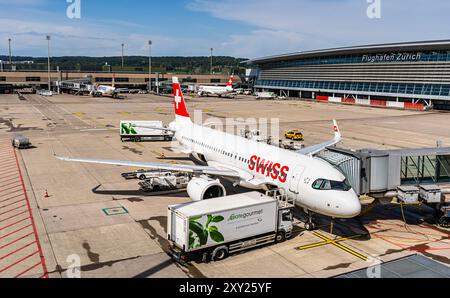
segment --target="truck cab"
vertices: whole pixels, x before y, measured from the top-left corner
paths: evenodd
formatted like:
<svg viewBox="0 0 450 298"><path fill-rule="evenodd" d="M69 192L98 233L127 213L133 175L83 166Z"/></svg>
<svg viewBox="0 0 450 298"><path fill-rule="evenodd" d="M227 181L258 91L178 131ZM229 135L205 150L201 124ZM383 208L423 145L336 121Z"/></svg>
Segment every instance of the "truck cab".
<svg viewBox="0 0 450 298"><path fill-rule="evenodd" d="M282 242L287 239L291 238L293 229L293 213L291 208L286 208L282 209L279 209L278 230L278 232L276 236L276 242Z"/></svg>

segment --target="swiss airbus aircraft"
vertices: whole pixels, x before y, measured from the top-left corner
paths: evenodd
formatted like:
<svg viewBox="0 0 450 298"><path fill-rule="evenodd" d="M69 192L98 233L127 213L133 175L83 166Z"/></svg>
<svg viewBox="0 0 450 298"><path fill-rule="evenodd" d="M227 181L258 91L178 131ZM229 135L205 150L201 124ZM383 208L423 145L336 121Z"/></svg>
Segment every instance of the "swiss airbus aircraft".
<svg viewBox="0 0 450 298"><path fill-rule="evenodd" d="M234 92L233 86L233 82L234 76L230 76L230 77L226 87L216 86L200 86L198 90L198 94L201 96L206 95L216 95L220 97L228 95Z"/></svg>
<svg viewBox="0 0 450 298"><path fill-rule="evenodd" d="M195 124L190 119L177 77L173 77L174 105L176 117L167 130L173 131L176 139L183 147L183 153L190 154L207 166L163 164L150 162L140 162L62 157L57 158L67 161L123 166L164 170L191 173L194 177L190 182L187 189L190 197L193 201L225 196L226 190L217 178L221 178L232 181L234 185L254 190L268 190L277 188L285 191L289 197L295 201L296 206L304 209L310 215L305 227L311 230L316 228L313 222L313 212L335 218L352 218L358 216L361 211L361 204L356 194L342 173L326 162L313 156L321 151L340 142L341 134L335 120L334 125L335 137L330 141L294 152L243 138L204 126Z"/></svg>

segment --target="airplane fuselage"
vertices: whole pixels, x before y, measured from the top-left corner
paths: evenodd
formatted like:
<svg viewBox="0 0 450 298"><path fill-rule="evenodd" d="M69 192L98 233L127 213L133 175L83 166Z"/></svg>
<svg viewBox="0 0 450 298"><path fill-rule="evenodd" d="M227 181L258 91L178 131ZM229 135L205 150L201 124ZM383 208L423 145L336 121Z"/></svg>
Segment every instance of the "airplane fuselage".
<svg viewBox="0 0 450 298"><path fill-rule="evenodd" d="M210 166L226 168L239 172L241 177L237 184L243 187L251 189L265 189L269 186L284 189L290 198L294 199L297 206L332 217L349 218L357 216L361 210L361 205L358 198L352 189L345 190L337 189L320 190L312 187L319 179L336 182L343 182L346 176L324 161L309 156L303 155L263 143L257 142L206 127L190 123L182 124L175 122L171 125L176 127L176 138L184 147L195 156L199 156Z"/></svg>
<svg viewBox="0 0 450 298"><path fill-rule="evenodd" d="M199 89L199 93L202 94L218 95L222 96L227 95L233 92L233 88L231 87L210 86L209 86L200 86Z"/></svg>

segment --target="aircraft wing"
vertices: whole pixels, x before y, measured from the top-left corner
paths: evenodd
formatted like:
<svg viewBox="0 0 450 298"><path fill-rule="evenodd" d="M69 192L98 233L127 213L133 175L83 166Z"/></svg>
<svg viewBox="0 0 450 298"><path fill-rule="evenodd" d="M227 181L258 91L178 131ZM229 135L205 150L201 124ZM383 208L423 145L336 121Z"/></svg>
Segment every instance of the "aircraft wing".
<svg viewBox="0 0 450 298"><path fill-rule="evenodd" d="M329 147L333 146L337 144L342 140L342 136L336 120L333 121L334 125L333 130L334 128L335 135L334 139L330 140L326 142L308 147L305 148L297 151L297 153L305 155L309 155L312 156L320 152Z"/></svg>
<svg viewBox="0 0 450 298"><path fill-rule="evenodd" d="M204 174L223 177L236 178L240 177L238 172L227 169L218 168L214 167L200 166L189 165L169 164L164 164L148 162L135 162L131 161L109 160L91 159L79 158L59 157L57 156L55 157L63 161L74 162L87 163L109 165L124 166L140 168L145 168L188 173Z"/></svg>

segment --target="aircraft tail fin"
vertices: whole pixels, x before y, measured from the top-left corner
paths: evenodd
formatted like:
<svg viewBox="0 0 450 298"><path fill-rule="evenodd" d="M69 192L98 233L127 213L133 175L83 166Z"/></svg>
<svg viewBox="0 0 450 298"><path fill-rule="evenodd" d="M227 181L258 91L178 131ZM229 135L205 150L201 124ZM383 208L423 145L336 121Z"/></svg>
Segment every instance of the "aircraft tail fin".
<svg viewBox="0 0 450 298"><path fill-rule="evenodd" d="M234 75L231 75L228 81L227 86L229 88L233 88Z"/></svg>
<svg viewBox="0 0 450 298"><path fill-rule="evenodd" d="M174 106L176 118L177 121L184 121L189 120L187 121L191 122L190 116L187 110L184 98L181 87L179 82L178 77L173 77L173 86Z"/></svg>
<svg viewBox="0 0 450 298"><path fill-rule="evenodd" d="M333 120L334 127L333 127L335 134L335 140L339 140L339 142L342 138L342 135L336 120Z"/></svg>

